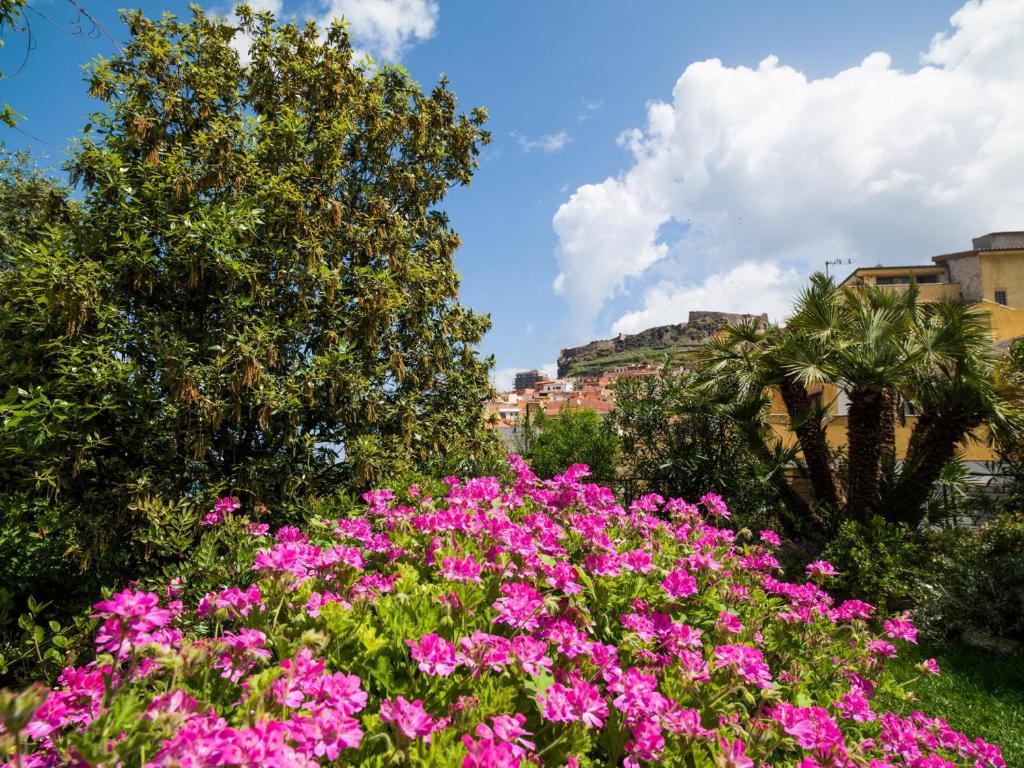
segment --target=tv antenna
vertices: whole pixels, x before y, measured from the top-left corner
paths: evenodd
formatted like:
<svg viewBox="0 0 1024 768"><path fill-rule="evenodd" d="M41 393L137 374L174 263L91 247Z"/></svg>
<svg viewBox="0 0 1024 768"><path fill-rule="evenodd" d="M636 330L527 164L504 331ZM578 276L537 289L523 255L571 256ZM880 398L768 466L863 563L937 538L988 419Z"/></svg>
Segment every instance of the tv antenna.
<svg viewBox="0 0 1024 768"><path fill-rule="evenodd" d="M847 264L852 264L856 262L852 259L846 259L825 260L825 273L826 277L829 277L829 267L832 266Z"/></svg>

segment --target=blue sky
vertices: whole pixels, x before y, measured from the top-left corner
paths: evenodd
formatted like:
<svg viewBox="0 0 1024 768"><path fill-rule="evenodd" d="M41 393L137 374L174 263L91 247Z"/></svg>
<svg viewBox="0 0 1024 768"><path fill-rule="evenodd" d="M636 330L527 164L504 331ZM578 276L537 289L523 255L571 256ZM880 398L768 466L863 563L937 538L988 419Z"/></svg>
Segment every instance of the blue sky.
<svg viewBox="0 0 1024 768"><path fill-rule="evenodd" d="M993 229L1024 228L1024 99L1024 0L987 0L980 4L928 0L892 2L674 2L399 0L261 0L285 15L348 15L360 47L402 62L426 88L445 72L464 107L486 106L494 139L471 187L454 191L445 205L465 244L457 256L464 302L494 319L482 349L496 355L501 384L512 369L552 364L561 347L665 322L681 322L692 308L783 313L793 290L828 258L853 258L859 263L903 263L967 247L971 237ZM56 167L90 110L80 66L113 47L104 36L75 38L50 22L66 26L77 16L66 0L31 0L41 15L29 13L36 47L19 76L0 83L0 98L27 116L21 127L41 141L0 128L9 149L30 148L40 163ZM125 36L111 1L84 2L117 39ZM0 71L13 71L24 53L24 37L6 33ZM186 2L134 3L150 14L186 11Z"/></svg>

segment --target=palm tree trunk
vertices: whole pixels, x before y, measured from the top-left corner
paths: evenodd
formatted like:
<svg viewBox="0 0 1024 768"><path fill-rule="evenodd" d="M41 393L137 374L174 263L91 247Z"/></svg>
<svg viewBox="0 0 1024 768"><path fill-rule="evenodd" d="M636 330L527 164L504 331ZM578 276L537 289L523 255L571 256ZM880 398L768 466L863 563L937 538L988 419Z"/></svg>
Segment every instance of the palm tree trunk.
<svg viewBox="0 0 1024 768"><path fill-rule="evenodd" d="M796 489L791 485L781 468L772 473L771 481L785 507L785 513L780 520L784 533L788 538L805 542L824 540L828 533L825 521ZM772 463L771 451L762 443L762 451L757 452L766 466Z"/></svg>
<svg viewBox="0 0 1024 768"><path fill-rule="evenodd" d="M895 461L896 454L895 435L897 399L892 388L884 388L883 392L882 419L882 438L881 455Z"/></svg>
<svg viewBox="0 0 1024 768"><path fill-rule="evenodd" d="M823 425L814 410L814 405L804 386L789 376L783 376L779 388L786 407L791 427L797 436L817 503L829 507L835 511L839 510L843 503L834 462Z"/></svg>
<svg viewBox="0 0 1024 768"><path fill-rule="evenodd" d="M824 542L830 534L830 529L825 522L787 480L780 472L773 480L773 484L783 503L787 514L781 522L784 532L789 538L805 542Z"/></svg>
<svg viewBox="0 0 1024 768"><path fill-rule="evenodd" d="M928 497L944 466L955 456L957 445L974 429L981 424L981 419L922 415L914 429L899 480L885 500L884 513L887 519L915 527L923 523Z"/></svg>
<svg viewBox="0 0 1024 768"><path fill-rule="evenodd" d="M825 523L821 517L788 481L781 467L775 466L777 462L763 435L755 424L738 424L740 434L744 436L751 451L762 463L765 467L773 467L771 480L783 503L786 513L782 520L783 531L787 537L806 541L822 539L827 533Z"/></svg>
<svg viewBox="0 0 1024 768"><path fill-rule="evenodd" d="M848 425L848 492L847 515L857 520L865 520L880 508L881 461L883 438L883 412L885 408L885 396L881 389L854 387L850 392L850 405Z"/></svg>

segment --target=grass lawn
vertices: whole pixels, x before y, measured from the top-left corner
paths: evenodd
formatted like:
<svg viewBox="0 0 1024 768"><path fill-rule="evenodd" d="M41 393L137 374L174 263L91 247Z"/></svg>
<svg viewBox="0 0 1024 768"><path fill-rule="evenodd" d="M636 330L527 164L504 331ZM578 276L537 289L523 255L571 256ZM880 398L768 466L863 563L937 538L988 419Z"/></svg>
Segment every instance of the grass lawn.
<svg viewBox="0 0 1024 768"><path fill-rule="evenodd" d="M1024 654L1008 656L953 643L942 647L923 647L903 651L900 658L888 667L898 680L908 680L917 673L913 665L933 656L941 667L940 677L919 679L912 687L921 701L914 707L903 705L904 712L918 709L929 715L944 717L952 727L970 737L980 737L1001 747L1007 767L1024 766ZM899 705L891 705L899 713Z"/></svg>

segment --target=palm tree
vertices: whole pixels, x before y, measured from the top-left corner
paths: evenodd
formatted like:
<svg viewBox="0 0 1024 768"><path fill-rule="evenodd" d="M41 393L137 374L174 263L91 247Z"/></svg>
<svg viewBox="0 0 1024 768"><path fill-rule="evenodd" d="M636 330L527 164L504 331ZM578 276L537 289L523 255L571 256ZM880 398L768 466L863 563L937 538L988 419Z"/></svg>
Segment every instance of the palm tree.
<svg viewBox="0 0 1024 768"><path fill-rule="evenodd" d="M790 425L797 436L817 502L835 509L841 506L843 498L840 487L837 483L835 463L825 435L822 409L816 406L806 388L784 364L796 354L793 336L777 325L752 320L725 327L723 332L708 342L704 351L704 370L714 380L725 383L724 391L731 392L735 402L749 404L746 408L740 407L737 412L753 443L763 434L770 441L769 433L752 428L750 401L769 388L777 388L785 405Z"/></svg>
<svg viewBox="0 0 1024 768"><path fill-rule="evenodd" d="M880 509L882 459L886 452L894 452L895 410L900 385L914 368L920 356L911 333L917 308L916 284L897 292L871 286L858 289L839 290L826 278L816 274L809 288L801 294L787 327L793 353L783 360L784 367L804 386L830 384L845 391L849 399L847 447L848 456L846 516L865 519Z"/></svg>
<svg viewBox="0 0 1024 768"><path fill-rule="evenodd" d="M722 342L723 356L735 355L737 378L726 383L727 376L712 377L701 371L679 375L672 389L672 407L668 410L673 417L709 417L732 425L734 434L739 437L761 467L761 475L773 486L787 513L784 523L789 533L806 537L812 534L811 527L821 528L822 522L816 511L787 481L785 470L796 458L796 449L786 447L776 439L767 418L771 403L769 390L761 383L763 374L754 370L756 357L740 343L733 343L731 352L725 339L708 341L711 345ZM762 324L755 320L743 325L750 336L760 333Z"/></svg>
<svg viewBox="0 0 1024 768"><path fill-rule="evenodd" d="M994 435L1020 432L1020 390L1017 380L1006 375L992 343L984 313L963 303L939 302L920 307L917 311L914 338L920 358L904 385L907 401L920 414L910 438L907 454L895 485L887 495L890 517L916 526L922 521L927 498L944 467L956 454L958 446L970 437L977 428L984 426Z"/></svg>
<svg viewBox="0 0 1024 768"><path fill-rule="evenodd" d="M921 522L930 489L961 443L982 425L1005 432L1019 425L1015 388L998 374L985 315L959 301L919 304L916 283L899 292L873 286L843 290L819 273L801 293L785 326L740 323L729 327L706 347L702 369L706 376L733 391L738 401L749 399L757 388L776 388L785 403L789 425L797 438L814 496L815 508L828 508L841 517L864 521L876 514L915 525ZM847 463L841 477L826 435L829 404L816 404L808 392L828 386L844 391L850 402L847 425ZM883 485L883 464L895 460L895 426L906 406L918 413L906 459L895 472L895 482Z"/></svg>

